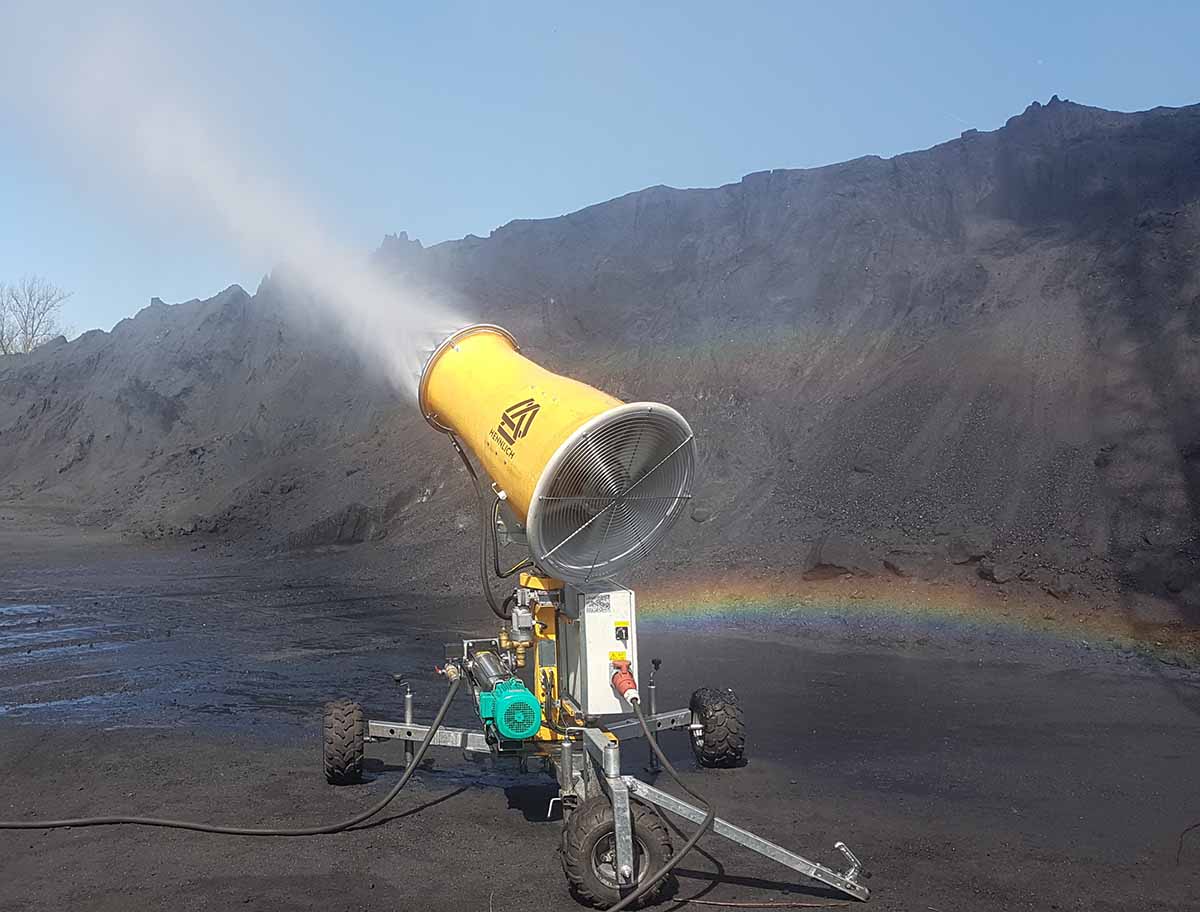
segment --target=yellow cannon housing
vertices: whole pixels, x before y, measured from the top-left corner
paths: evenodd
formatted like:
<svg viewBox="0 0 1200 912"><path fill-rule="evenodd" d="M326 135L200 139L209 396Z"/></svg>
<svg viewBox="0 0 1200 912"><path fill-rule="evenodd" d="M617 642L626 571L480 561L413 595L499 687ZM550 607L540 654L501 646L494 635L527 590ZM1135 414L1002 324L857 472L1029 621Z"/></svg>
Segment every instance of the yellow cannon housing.
<svg viewBox="0 0 1200 912"><path fill-rule="evenodd" d="M512 334L497 326L478 323L453 333L432 352L420 377L419 405L433 427L461 438L506 497L510 508L524 527L534 564L550 575L572 582L613 578L641 560L661 541L687 505L694 472L695 444L690 426L675 409L656 402L625 403L591 386L546 370L522 355Z"/></svg>

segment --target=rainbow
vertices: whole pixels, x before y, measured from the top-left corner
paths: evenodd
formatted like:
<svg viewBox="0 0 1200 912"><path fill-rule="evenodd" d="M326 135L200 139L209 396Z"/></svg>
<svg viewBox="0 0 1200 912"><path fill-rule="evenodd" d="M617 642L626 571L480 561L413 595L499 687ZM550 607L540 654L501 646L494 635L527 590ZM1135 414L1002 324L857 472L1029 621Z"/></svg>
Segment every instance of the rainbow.
<svg viewBox="0 0 1200 912"><path fill-rule="evenodd" d="M1192 662L1200 661L1200 630L1180 619L1149 622L1122 608L1079 597L1061 601L1026 586L1000 588L983 584L928 582L905 578L839 578L811 581L779 575L747 576L732 570L727 580L661 579L638 586L643 623L707 629L844 629L857 620L913 634L982 635L1005 633L1039 636L1085 644L1089 647L1173 653Z"/></svg>

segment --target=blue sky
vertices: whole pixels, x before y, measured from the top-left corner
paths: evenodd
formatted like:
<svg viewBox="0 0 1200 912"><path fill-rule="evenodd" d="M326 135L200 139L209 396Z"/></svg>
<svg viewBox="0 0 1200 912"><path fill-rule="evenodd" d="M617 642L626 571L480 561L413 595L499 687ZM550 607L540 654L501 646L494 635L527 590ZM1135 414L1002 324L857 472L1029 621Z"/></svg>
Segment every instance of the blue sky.
<svg viewBox="0 0 1200 912"><path fill-rule="evenodd" d="M1193 48L1200 21L1197 4L1009 3L835 4L823 3L447 3L362 3L349 12L326 4L125 5L122 13L154 47L138 77L160 92L180 91L204 108L216 142L302 200L329 234L353 249L373 249L385 233L405 230L427 244L488 231L513 219L554 216L646 186L715 186L765 168L817 166L866 154L893 155L951 139L967 128L994 129L1035 99L1061 97L1122 111L1200 102L1200 64ZM23 36L0 56L0 281L38 272L73 292L64 319L76 330L110 327L157 295L170 302L208 296L237 281L252 291L272 264L270 256L151 192L113 160L113 148L96 151L39 101L76 45L103 33L103 17L88 5L48 4L0 10L0 31Z"/></svg>

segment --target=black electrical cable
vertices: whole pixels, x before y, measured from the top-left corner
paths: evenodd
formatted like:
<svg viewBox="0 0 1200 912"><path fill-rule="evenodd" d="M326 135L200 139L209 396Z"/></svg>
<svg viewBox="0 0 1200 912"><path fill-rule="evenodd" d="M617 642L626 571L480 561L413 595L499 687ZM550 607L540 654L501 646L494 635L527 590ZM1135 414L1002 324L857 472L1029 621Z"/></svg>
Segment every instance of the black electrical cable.
<svg viewBox="0 0 1200 912"><path fill-rule="evenodd" d="M483 591L490 608L496 616L504 620L509 620L510 616L496 600L490 584L488 563L490 514L479 477L464 449L454 434L448 433L453 446L467 470L475 489L478 501L481 527L480 552L480 580Z"/></svg>
<svg viewBox="0 0 1200 912"><path fill-rule="evenodd" d="M0 829L10 830L46 829L116 825L135 825L179 829L226 835L261 837L300 837L331 834L347 830L376 815L395 799L417 769L441 724L462 681L460 677L453 681L425 737L399 781L383 799L362 813L341 822L321 826L291 829L233 827L170 819L120 816L110 816L53 820L21 821L0 821Z"/></svg>
<svg viewBox="0 0 1200 912"><path fill-rule="evenodd" d="M656 872L643 878L641 884L631 893L609 908L606 912L620 912L631 907L636 901L662 879L668 875L697 844L702 836L712 828L715 818L715 811L709 802L686 785L655 739L642 712L639 698L630 701L642 730L659 762L680 788L706 809L706 816L694 833L676 853Z"/></svg>
<svg viewBox="0 0 1200 912"><path fill-rule="evenodd" d="M499 546L496 531L499 525L500 515L501 499L498 495L493 504L491 516L491 522L494 570L497 577L503 579L510 577L519 571L533 566L533 562L530 558L526 558L507 570L501 570L499 558Z"/></svg>

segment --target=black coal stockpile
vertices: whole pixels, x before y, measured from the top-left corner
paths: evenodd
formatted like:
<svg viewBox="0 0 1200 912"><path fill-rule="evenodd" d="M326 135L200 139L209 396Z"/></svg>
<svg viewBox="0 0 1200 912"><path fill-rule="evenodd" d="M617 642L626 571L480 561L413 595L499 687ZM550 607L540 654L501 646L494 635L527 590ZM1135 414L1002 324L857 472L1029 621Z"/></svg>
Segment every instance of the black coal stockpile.
<svg viewBox="0 0 1200 912"><path fill-rule="evenodd" d="M1200 107L1116 114L1055 99L1031 107L995 132L969 131L942 146L885 160L873 156L818 169L764 171L717 189L650 188L560 218L510 223L491 234L425 248L403 235L386 238L375 259L398 277L466 302L475 316L508 326L537 359L621 396L667 401L691 419L700 440L700 478L695 507L658 560L667 569L719 554L726 568L750 563L817 577L839 573L924 576L975 571L989 586L1030 579L1063 599L1095 589L1135 588L1200 607L1200 575L1195 564L1200 475ZM288 319L283 283L268 279L253 297L235 286L206 301L151 306L113 329L0 360L0 501L63 509L78 520L149 536L217 536L285 548L381 541L376 547L461 547L475 522L463 477L443 439L428 429L409 401L366 372L329 329Z"/></svg>

